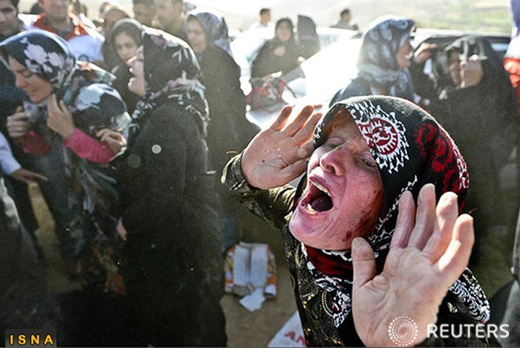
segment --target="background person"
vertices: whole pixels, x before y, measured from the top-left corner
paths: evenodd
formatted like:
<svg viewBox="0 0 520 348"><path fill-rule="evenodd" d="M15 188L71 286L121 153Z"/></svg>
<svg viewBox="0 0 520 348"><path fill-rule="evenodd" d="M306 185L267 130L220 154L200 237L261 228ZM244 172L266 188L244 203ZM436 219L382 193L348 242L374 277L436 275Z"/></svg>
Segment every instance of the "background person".
<svg viewBox="0 0 520 348"><path fill-rule="evenodd" d="M350 80L344 88L338 91L330 102L330 106L339 101L353 96L370 95L386 95L400 97L416 102L416 97L409 68L411 64L410 59L413 49L410 42L415 26L414 20L393 16L384 16L373 21L363 35L356 65L358 74Z"/></svg>
<svg viewBox="0 0 520 348"><path fill-rule="evenodd" d="M318 34L316 29L316 25L312 18L307 16L302 15L298 15L297 28L297 40L300 47L300 53L303 58L307 59L313 55L320 51L320 43Z"/></svg>
<svg viewBox="0 0 520 348"><path fill-rule="evenodd" d="M294 27L292 21L288 18L283 18L277 21L275 28L275 37L264 44L260 49L255 59L253 60L251 68L251 77L262 77L281 71L282 74L287 73L299 66L300 51L295 39Z"/></svg>
<svg viewBox="0 0 520 348"><path fill-rule="evenodd" d="M226 346L225 317L219 302L224 292L223 263L220 252L221 242L221 225L214 188L214 174L208 172L207 146L204 140L208 119L204 88L199 80L200 70L194 53L185 42L164 32L145 28L137 55L129 62L133 76L128 87L141 97L133 114L126 150L110 163L116 168L120 193L121 217L118 223L118 232L125 240L125 286L137 325L138 345L169 346Z"/></svg>
<svg viewBox="0 0 520 348"><path fill-rule="evenodd" d="M106 9L103 16L102 33L105 39L102 46L102 51L104 59L104 63L103 68L110 72L120 61L119 58L114 48L113 41L112 43L110 34L114 25L119 21L126 18L130 18L130 16L123 8L116 6L109 5Z"/></svg>
<svg viewBox="0 0 520 348"><path fill-rule="evenodd" d="M184 4L183 0L154 0L156 8L156 15L157 19L160 24L162 29L166 32L171 34L187 42L188 41L187 34L187 30L185 26L184 8Z"/></svg>
<svg viewBox="0 0 520 348"><path fill-rule="evenodd" d="M116 24L110 34L110 42L112 42L114 50L118 56L119 62L112 70L112 72L116 77L112 84L114 88L118 91L125 103L130 114L134 111L137 103L140 98L137 94L129 90L128 83L133 76L129 69L128 61L137 54L137 50L141 43L141 39L142 27L140 23L134 19L123 19Z"/></svg>
<svg viewBox="0 0 520 348"><path fill-rule="evenodd" d="M143 25L151 27L155 27L154 18L156 14L155 5L153 0L132 0L133 6L133 10L134 18Z"/></svg>
<svg viewBox="0 0 520 348"><path fill-rule="evenodd" d="M44 12L38 16L36 20L29 29L35 28L48 31L58 35L68 41L74 53L77 60L91 62L103 65L103 56L101 48L103 41L103 36L95 30L88 27L78 19L78 17L71 13L69 5L71 0L39 0L39 4Z"/></svg>
<svg viewBox="0 0 520 348"><path fill-rule="evenodd" d="M513 148L518 142L519 124L514 118L516 110L516 98L507 73L504 69L502 59L485 39L475 36L464 36L447 45L442 51L424 52L423 61L431 55L433 70L431 78L422 72L423 64L418 64L412 71L413 80L417 93L429 100L428 108L456 140L467 161L469 170L472 176L472 188L468 201L467 209L472 211L476 224L477 247L472 261L478 262L480 242L484 236L493 231L502 236L508 228L512 231L517 211L514 200L509 200L501 185L500 172L508 162Z"/></svg>
<svg viewBox="0 0 520 348"><path fill-rule="evenodd" d="M202 74L202 82L206 88L205 93L208 102L210 119L207 139L209 156L212 167L217 173L221 173L226 163L231 157L230 153L237 153L244 149L250 141L259 130L257 126L248 121L246 117L246 105L245 96L240 86L240 68L231 55L230 42L226 22L222 16L211 12L194 10L187 15L188 40L196 55L200 65ZM222 186L217 180L217 190L221 200L224 225L224 250L236 241L239 221L243 220L244 211Z"/></svg>
<svg viewBox="0 0 520 348"><path fill-rule="evenodd" d="M272 22L271 21L271 9L267 8L262 8L259 12L260 19L258 23L254 23L248 28L251 29L260 29L265 28L269 29L274 30L274 26Z"/></svg>
<svg viewBox="0 0 520 348"><path fill-rule="evenodd" d="M337 23L332 26L334 28L344 29L353 30L359 30L357 24L353 24L351 23L352 15L350 9L345 9L340 12L340 19Z"/></svg>
<svg viewBox="0 0 520 348"><path fill-rule="evenodd" d="M49 179L48 190L52 192L50 203L63 214L58 235L63 251L71 264L75 264L87 290L122 294L122 281L118 273L114 254L117 249L114 218L112 214L116 206L115 180L108 175L107 161L115 155L110 148L95 139L97 131L104 127L109 127L116 131L122 131L130 119L117 92L102 81L105 71L83 64L77 64L71 49L66 42L54 34L43 31L28 31L14 36L0 44L0 52L4 60L8 62L16 78L16 84L27 93L29 100L13 115L9 116L7 126L10 136L16 139L26 152L33 154L35 167Z"/></svg>

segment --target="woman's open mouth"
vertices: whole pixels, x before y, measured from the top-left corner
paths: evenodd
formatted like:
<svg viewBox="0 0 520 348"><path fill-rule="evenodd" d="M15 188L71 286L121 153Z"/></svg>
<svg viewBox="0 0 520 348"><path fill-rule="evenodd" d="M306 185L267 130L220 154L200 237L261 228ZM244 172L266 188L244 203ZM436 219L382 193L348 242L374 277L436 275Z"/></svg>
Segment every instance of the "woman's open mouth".
<svg viewBox="0 0 520 348"><path fill-rule="evenodd" d="M333 202L331 197L330 192L327 187L317 182L311 182L306 194L302 199L301 203L303 207L311 213L328 211L333 208Z"/></svg>

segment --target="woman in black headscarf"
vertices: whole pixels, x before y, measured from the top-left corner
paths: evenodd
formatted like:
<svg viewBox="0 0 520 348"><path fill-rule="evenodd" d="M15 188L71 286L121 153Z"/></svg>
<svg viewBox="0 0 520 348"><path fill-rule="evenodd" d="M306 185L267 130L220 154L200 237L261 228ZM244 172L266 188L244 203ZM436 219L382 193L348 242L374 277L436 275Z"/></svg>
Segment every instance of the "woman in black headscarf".
<svg viewBox="0 0 520 348"><path fill-rule="evenodd" d="M477 36L465 36L446 45L442 50L438 46L438 52L432 57L433 79L422 72L423 65L418 65L411 70L414 84L418 93L430 101L426 107L450 133L456 141L465 157L472 179L472 188L468 201L467 209L473 210L476 223L477 239L485 235L486 231L508 224L507 219L517 213L513 203L507 204L500 182L500 171L509 159L513 147L517 144L518 124L514 119L516 100L508 75L503 66L503 60L485 39Z"/></svg>
<svg viewBox="0 0 520 348"><path fill-rule="evenodd" d="M301 56L305 59L307 59L315 54L320 51L320 43L318 33L317 35L316 25L312 18L307 16L302 15L298 15L297 30L298 44L299 44Z"/></svg>
<svg viewBox="0 0 520 348"><path fill-rule="evenodd" d="M220 172L231 156L227 153L231 151L241 151L253 137L258 129L246 119L246 103L245 96L240 86L240 68L233 58L229 42L228 29L224 17L212 12L195 10L189 13L187 18L188 34L188 40L198 59L202 74L202 81L206 89L205 93L208 103L211 122L208 127L208 143L211 162L214 169Z"/></svg>
<svg viewBox="0 0 520 348"><path fill-rule="evenodd" d="M260 49L252 64L251 73L251 77L263 77L267 75L281 71L284 74L289 72L299 66L300 50L295 40L294 27L292 21L288 18L282 18L277 21L275 28L275 37L264 44Z"/></svg>
<svg viewBox="0 0 520 348"><path fill-rule="evenodd" d="M128 82L133 75L129 72L129 67L127 63L130 58L134 57L141 42L141 33L142 31L141 24L137 21L133 19L124 19L117 22L112 29L110 33L111 41L114 50L119 58L119 62L111 71L116 77L112 85L120 94L126 104L128 112L132 114L140 97L128 89Z"/></svg>
<svg viewBox="0 0 520 348"><path fill-rule="evenodd" d="M205 94L208 102L210 118L207 141L210 160L213 170L221 173L228 160L233 156L229 153L241 152L260 129L246 119L246 99L240 85L240 68L233 58L229 42L228 29L224 17L218 14L206 11L193 10L187 15L188 40L198 59L202 74L202 81L206 89ZM217 190L221 199L224 224L224 249L233 244L237 235L238 221L244 217L243 211L237 203L218 182Z"/></svg>
<svg viewBox="0 0 520 348"><path fill-rule="evenodd" d="M256 214L282 230L285 251L293 281L293 287L308 346L385 346L396 345L473 346L485 343L475 337L476 323L489 321L489 304L481 287L466 266L470 255L473 238L471 218L467 215L458 216L467 195L469 179L465 163L452 139L432 117L413 104L400 98L371 96L348 99L336 104L321 119L320 114L312 115L313 107L305 107L293 121L289 122L291 107L285 107L271 126L256 136L243 153L228 163L222 180L235 197ZM429 327L436 323L467 323L472 327L471 333L456 337L457 333L443 337L428 337ZM298 189L286 184L305 172ZM418 206L416 214L414 198Z"/></svg>
<svg viewBox="0 0 520 348"><path fill-rule="evenodd" d="M130 90L141 96L132 117L126 151L112 162L117 169L122 215L118 224L118 232L126 240L125 251L126 268L125 281L127 292L138 326L139 345L168 346L226 346L225 319L219 302L223 293L223 263L220 253L220 220L215 207L214 175L208 172L207 147L204 140L208 120L207 105L204 95L204 88L199 80L200 71L195 55L186 43L164 32L146 28L136 57L129 62L134 77L129 82Z"/></svg>

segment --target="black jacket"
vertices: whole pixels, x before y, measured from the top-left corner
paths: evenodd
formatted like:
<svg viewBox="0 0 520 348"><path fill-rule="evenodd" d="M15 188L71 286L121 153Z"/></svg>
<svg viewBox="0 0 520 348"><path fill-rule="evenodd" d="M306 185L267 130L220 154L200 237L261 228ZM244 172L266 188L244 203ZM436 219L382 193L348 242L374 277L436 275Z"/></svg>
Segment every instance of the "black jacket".
<svg viewBox="0 0 520 348"><path fill-rule="evenodd" d="M160 345L207 345L212 341L219 345L225 345L225 321L219 303L223 293L223 266L220 251L221 224L215 204L214 175L207 172L207 148L194 117L187 111L174 102L167 102L143 116L133 125L139 128L128 140L128 147L124 154L112 162L117 171L123 224L128 232L128 237L125 247L124 276L128 297L135 307L145 311L142 319L157 332L167 332L171 337L154 343ZM207 325L194 325L195 323L209 320L212 324Z"/></svg>
<svg viewBox="0 0 520 348"><path fill-rule="evenodd" d="M240 68L231 56L219 47L214 46L205 50L199 60L202 73L202 81L206 88L206 97L208 102L210 117L207 140L212 168L220 173L227 162L232 156L228 152L241 152L260 129L246 119L246 105L245 96L240 85Z"/></svg>
<svg viewBox="0 0 520 348"><path fill-rule="evenodd" d="M294 39L292 39L284 43L275 38L274 39L267 41L261 48L257 56L254 60L252 64L251 77L263 77L272 73L275 73L281 71L284 75L299 66L298 60L300 56L300 49ZM277 48L283 46L285 47L285 55L277 56L273 53Z"/></svg>

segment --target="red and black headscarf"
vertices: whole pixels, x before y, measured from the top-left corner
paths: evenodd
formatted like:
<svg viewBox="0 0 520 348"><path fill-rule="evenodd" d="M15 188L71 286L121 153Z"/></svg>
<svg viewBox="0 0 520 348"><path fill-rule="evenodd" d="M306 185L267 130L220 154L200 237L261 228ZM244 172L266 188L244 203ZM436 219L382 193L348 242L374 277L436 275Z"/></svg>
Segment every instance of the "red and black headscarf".
<svg viewBox="0 0 520 348"><path fill-rule="evenodd" d="M331 123L339 114L352 117L363 135L379 168L383 184L385 202L383 212L374 231L368 240L374 250L377 262L382 269L396 225L398 202L403 192L410 190L416 201L420 190L426 183L435 184L437 199L444 193L450 191L458 195L460 209L462 210L469 185L469 178L465 162L453 140L434 118L414 104L404 99L380 96L350 98L335 104L320 121L315 129L313 140L315 149L323 144L331 131ZM339 326L350 313L350 295L353 277L351 250L339 251L325 251L303 246L308 262L308 267L314 276L319 286L331 292L335 292L335 306L337 311L334 315L335 326ZM477 320L484 322L490 318L489 304L482 289L470 271L466 270L449 290L467 307L469 313Z"/></svg>

